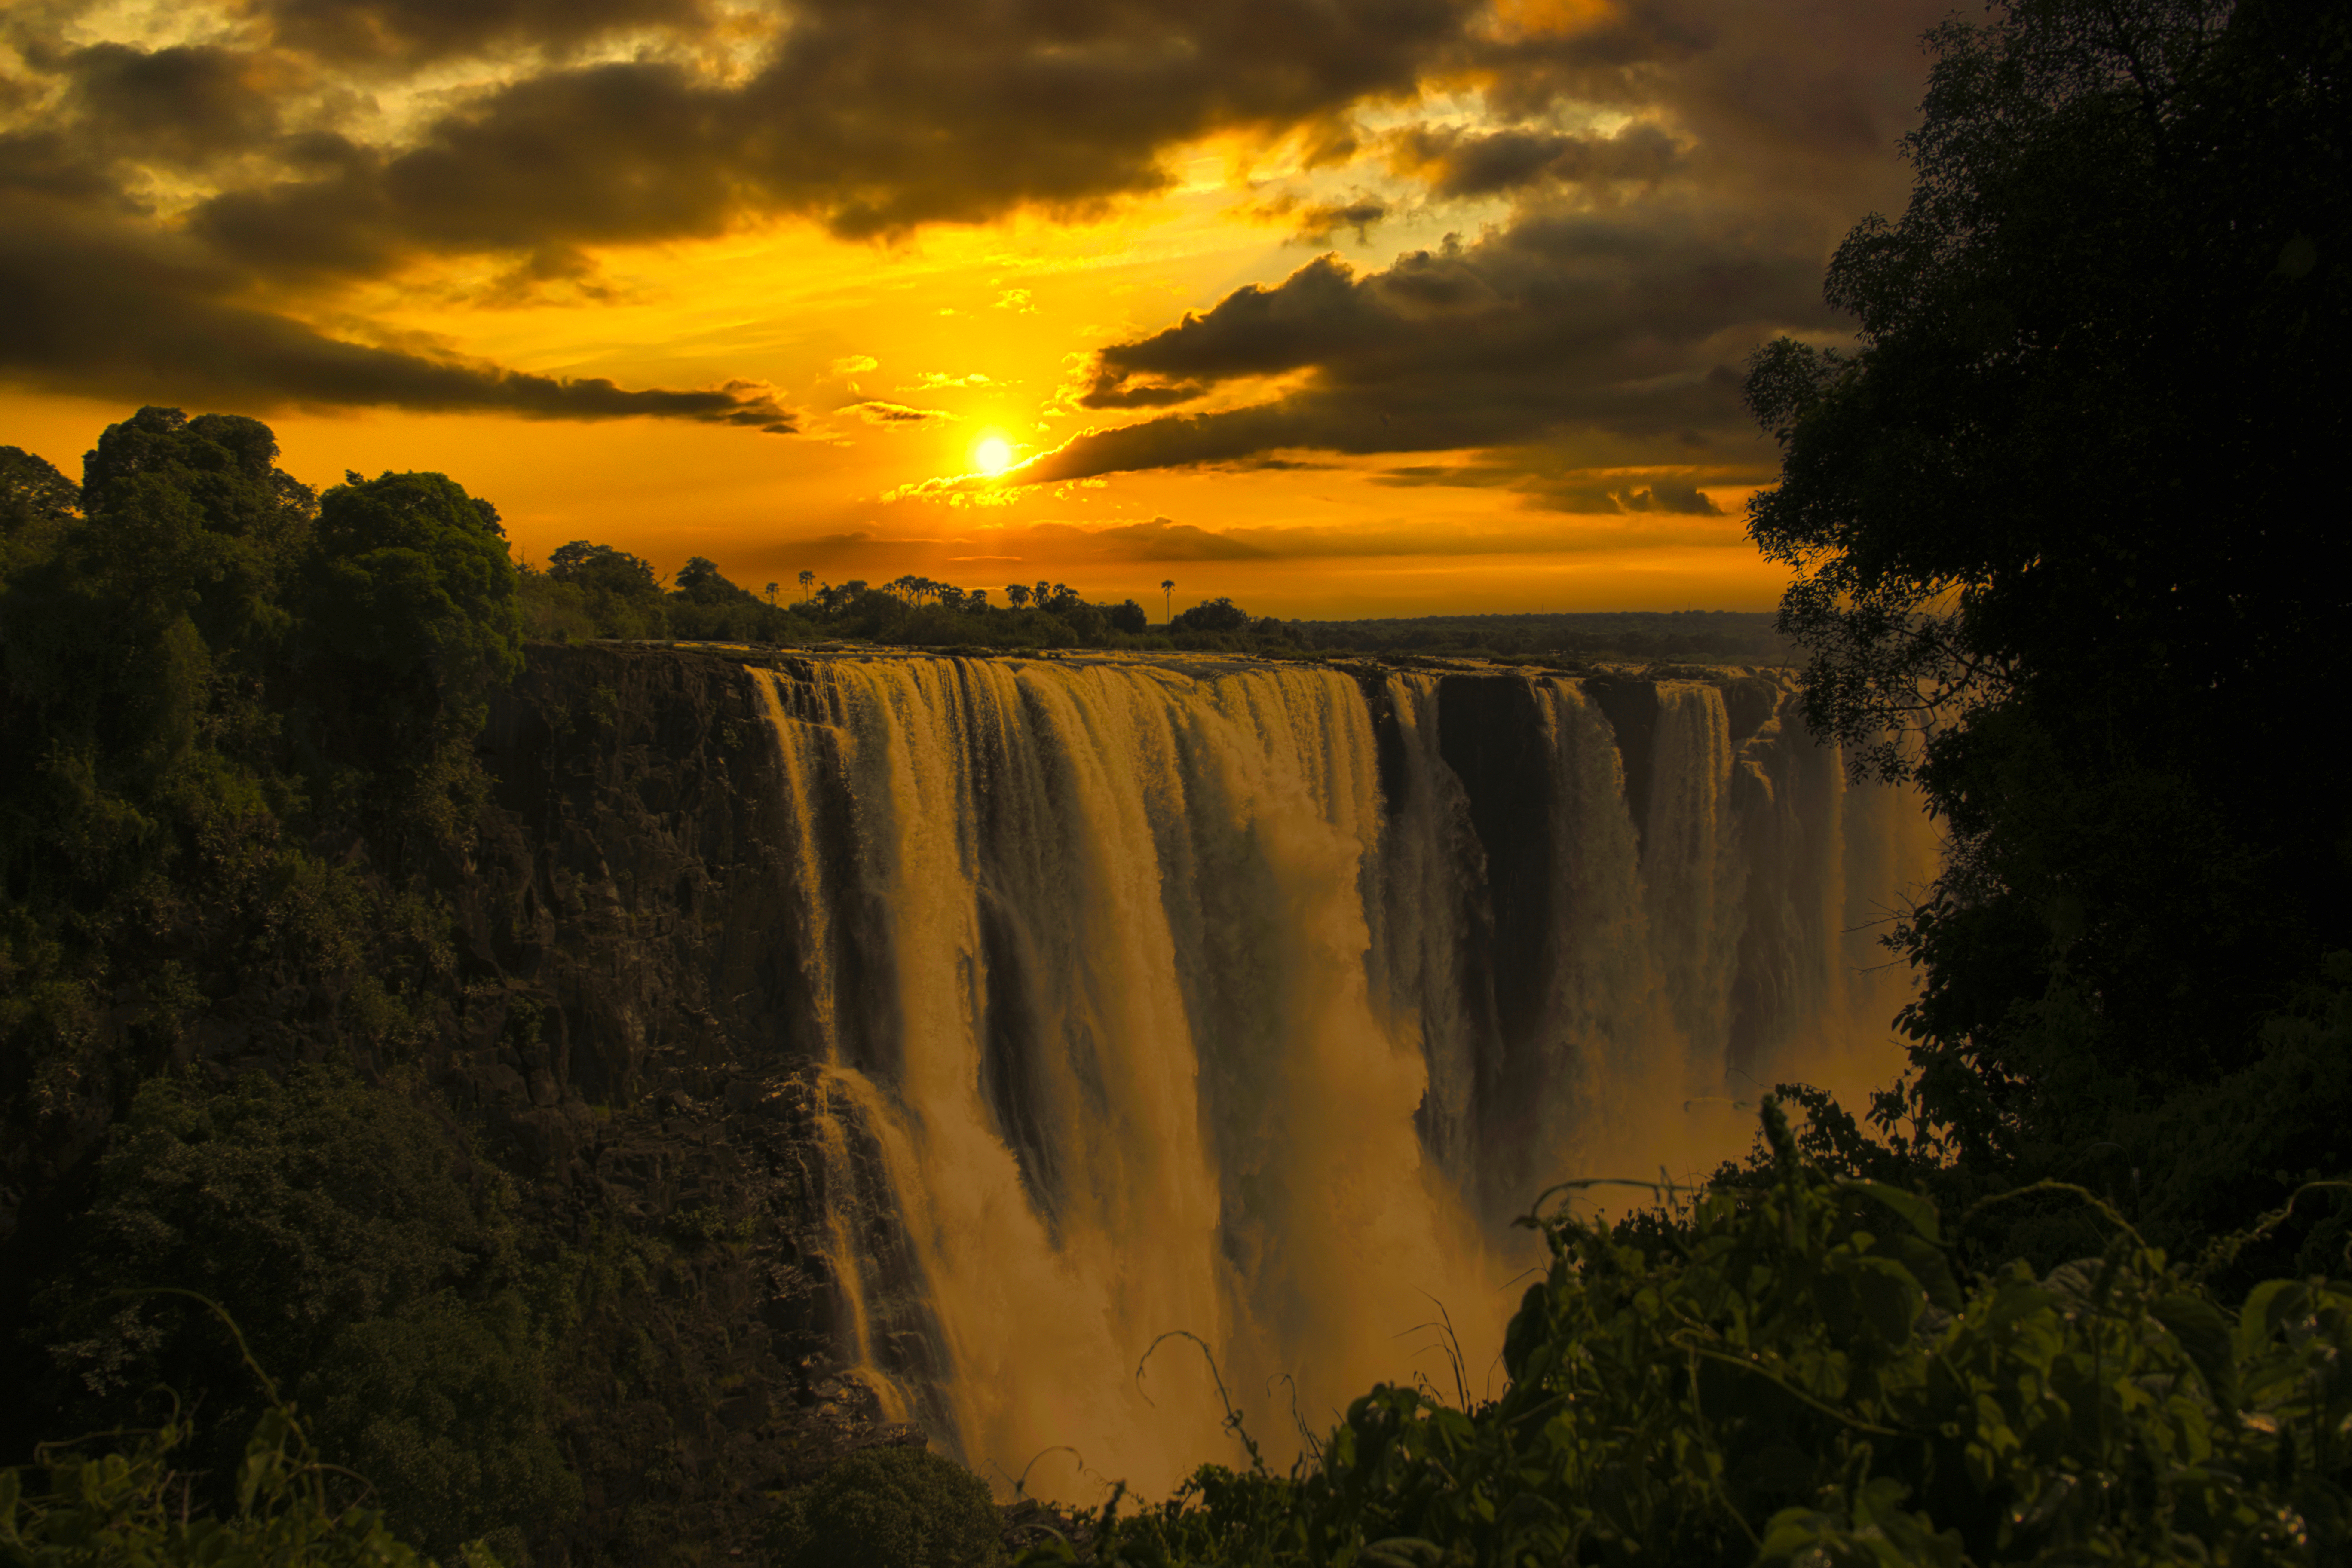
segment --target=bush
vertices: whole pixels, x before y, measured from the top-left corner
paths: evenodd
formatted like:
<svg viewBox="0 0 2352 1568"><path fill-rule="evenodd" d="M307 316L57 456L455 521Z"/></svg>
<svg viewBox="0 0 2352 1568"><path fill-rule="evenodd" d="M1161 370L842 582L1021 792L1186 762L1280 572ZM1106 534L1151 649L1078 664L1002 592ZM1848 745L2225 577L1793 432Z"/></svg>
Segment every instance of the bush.
<svg viewBox="0 0 2352 1568"><path fill-rule="evenodd" d="M387 1516L428 1551L445 1552L476 1535L546 1528L578 1507L580 1490L552 1439L539 1345L498 1186L477 1180L432 1117L396 1091L367 1086L345 1068L298 1067L282 1082L252 1071L219 1093L204 1092L191 1074L143 1084L99 1169L98 1192L72 1247L37 1298L39 1336L60 1375L49 1408L84 1429L152 1423L162 1386L205 1408L210 1436L192 1440L189 1468L213 1472L215 1507L228 1507L218 1480L236 1472L234 1433L263 1415L247 1366L204 1314L175 1295L139 1294L154 1287L194 1288L223 1303L316 1420L315 1436L330 1458L366 1473Z"/></svg>
<svg viewBox="0 0 2352 1568"><path fill-rule="evenodd" d="M868 1568L986 1568L1002 1562L1001 1519L983 1483L954 1463L919 1448L871 1449L855 1456L786 1500L772 1538L777 1568L828 1568L855 1563Z"/></svg>
<svg viewBox="0 0 2352 1568"><path fill-rule="evenodd" d="M18 1568L429 1568L431 1562L392 1535L372 1510L334 1507L302 1431L284 1406L277 1406L259 1422L237 1468L236 1508L226 1516L188 1510L185 1472L173 1469L170 1457L190 1429L178 1422L137 1436L130 1452L86 1458L75 1451L44 1451L48 1489L33 1492L26 1481L38 1471L0 1470L0 1560ZM470 1542L453 1559L469 1568L499 1568L499 1559L480 1542Z"/></svg>
<svg viewBox="0 0 2352 1568"><path fill-rule="evenodd" d="M1313 1563L1804 1565L2120 1563L2336 1563L2351 1550L2352 1288L2318 1279L2264 1281L2232 1313L2204 1281L2284 1214L2210 1250L2200 1268L2175 1265L2089 1193L2048 1183L1981 1202L1951 1228L1961 1231L2017 1199L2074 1198L2098 1224L2104 1245L2041 1276L2016 1260L1964 1281L1944 1222L1931 1204L1901 1187L1828 1175L1803 1157L1776 1104L1768 1103L1769 1182L1710 1192L1676 1224L1619 1228L1565 1216L1541 1219L1552 1267L1528 1292L1506 1335L1507 1392L1475 1409L1450 1408L1424 1390L1377 1386L1292 1476L1204 1467L1172 1500L1122 1521L1108 1504L1092 1531L1091 1561L1285 1568ZM1077 1553L1058 1539L1028 1551L1031 1564L1072 1561Z"/></svg>

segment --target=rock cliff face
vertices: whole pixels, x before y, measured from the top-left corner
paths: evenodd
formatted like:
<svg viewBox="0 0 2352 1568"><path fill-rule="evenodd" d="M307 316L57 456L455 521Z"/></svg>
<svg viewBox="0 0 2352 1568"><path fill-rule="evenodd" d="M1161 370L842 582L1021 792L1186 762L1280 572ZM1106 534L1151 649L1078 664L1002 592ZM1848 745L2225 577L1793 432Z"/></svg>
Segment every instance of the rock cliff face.
<svg viewBox="0 0 2352 1568"><path fill-rule="evenodd" d="M628 1257L651 1278L619 1317L585 1299L563 1436L588 1493L574 1551L650 1562L680 1535L752 1548L766 1494L862 1443L921 1439L879 1421L870 1395L826 1365L831 1298L806 1232L823 1209L822 1165L810 1155L808 1096L784 1037L803 993L784 949L768 938L784 887L772 820L783 807L773 745L740 664L683 652L541 646L494 710L478 751L494 784L468 858L444 868L441 881L458 924L461 972L429 1073L442 1098L521 1181L526 1212L574 1247L638 1238Z"/></svg>
<svg viewBox="0 0 2352 1568"><path fill-rule="evenodd" d="M1001 1432L946 1347L1004 1337L970 1315L1014 1245L980 1238L960 1253L898 1218L893 1191L935 1215L969 1172L921 1167L922 1129L893 1086L912 1076L898 1024L975 982L971 1061L922 1080L976 1087L974 1146L1008 1147L1047 1216L1031 1241L1112 1252L1134 1238L1084 1231L1086 1131L1054 1121L1046 1068L1076 1048L1144 1055L1175 1048L1133 1020L1070 1023L1088 996L1111 1005L1141 983L1104 968L1130 948L1073 919L1108 867L1159 864L1179 994L1202 1060L1230 1077L1282 1044L1250 1032L1287 1007L1307 963L1218 958L1257 910L1310 898L1257 859L1260 803L1201 816L1220 774L1201 759L1106 749L1126 721L1085 708L1115 689L1159 692L1149 673L849 658L681 650L541 646L494 709L478 750L492 784L468 851L438 868L459 956L425 1076L479 1147L517 1177L528 1216L571 1258L604 1258L605 1283L583 1275L564 1364L565 1442L589 1501L567 1547L572 1559L646 1560L681 1537L751 1552L772 1493L863 1443L924 1440L882 1415L912 1411L975 1465L1046 1445ZM1329 770L1362 731L1353 834L1381 862L1364 885L1376 985L1418 1019L1429 1072L1419 1140L1469 1190L1520 1204L1580 1100L1648 1061L1661 1029L1709 1070L1768 1068L1776 1039L1836 1014L1843 910L1836 758L1784 731L1778 681L1711 671L1564 682L1516 671L1217 668L1182 698L1185 744L1206 748L1246 708L1268 757L1310 752ZM1169 834L1113 846L1097 790L1160 804L1193 800L1188 854L1205 857L1192 910ZM971 953L940 960L893 922L929 908L975 910ZM998 1356L1014 1384L1072 1358L1066 1344ZM1235 973L1259 973L1260 995L1225 1016Z"/></svg>

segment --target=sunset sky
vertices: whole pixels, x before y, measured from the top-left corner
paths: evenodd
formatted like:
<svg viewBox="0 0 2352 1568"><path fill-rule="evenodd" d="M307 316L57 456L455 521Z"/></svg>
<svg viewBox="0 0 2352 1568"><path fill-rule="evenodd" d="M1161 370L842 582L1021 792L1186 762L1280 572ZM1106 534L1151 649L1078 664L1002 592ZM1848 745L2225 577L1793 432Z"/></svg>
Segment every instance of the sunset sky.
<svg viewBox="0 0 2352 1568"><path fill-rule="evenodd" d="M1054 578L1100 600L1231 597L1285 616L1770 605L1783 580L1744 540L1740 503L1774 468L1738 403L1739 367L1756 343L1784 331L1837 342L1846 329L1821 302L1822 267L1852 223L1906 197L1897 146L1926 81L1920 38L1948 0L8 0L0 26L0 435L74 473L100 428L143 403L253 414L274 424L293 473L323 487L349 469L439 468L499 505L524 556L583 537L637 552L666 572L701 553L741 584L925 575L971 587Z"/></svg>

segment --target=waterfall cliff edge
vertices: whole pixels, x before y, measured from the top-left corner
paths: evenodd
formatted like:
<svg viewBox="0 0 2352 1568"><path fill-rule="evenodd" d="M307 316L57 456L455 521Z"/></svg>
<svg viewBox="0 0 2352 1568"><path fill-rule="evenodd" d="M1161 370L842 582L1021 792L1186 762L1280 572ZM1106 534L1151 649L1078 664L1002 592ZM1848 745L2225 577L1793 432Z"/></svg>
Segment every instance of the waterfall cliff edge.
<svg viewBox="0 0 2352 1568"><path fill-rule="evenodd" d="M1231 1396L1276 1449L1382 1377L1486 1386L1525 1257L1507 1224L1546 1184L1580 1174L1693 1176L1746 1144L1758 1089L1793 1077L1855 1092L1899 1064L1887 1026L1907 984L1875 945L1886 918L1934 869L1933 834L1908 798L1847 784L1839 758L1801 733L1780 677L1730 669L1683 680L1140 658L982 658L848 653L782 657L742 670L772 751L758 930L731 931L727 945L763 952L770 1065L794 1070L814 1126L812 1265L826 1277L824 1326L884 1407L1003 1481L1029 1469L1030 1489L1090 1497L1106 1475L1160 1490L1203 1458L1229 1458L1223 1407L1197 1346L1153 1342L1181 1331L1213 1348Z"/></svg>
<svg viewBox="0 0 2352 1568"><path fill-rule="evenodd" d="M537 1223L583 1237L614 1226L668 1240L662 1384L611 1390L612 1419L652 1422L683 1491L741 1506L846 1446L921 1433L1004 1488L1093 1501L1109 1478L1155 1495L1201 1460L1240 1458L1199 1345L1213 1348L1228 1393L1273 1458L1381 1378L1487 1390L1528 1237L1507 1224L1549 1183L1573 1175L1688 1178L1748 1146L1759 1089L1795 1078L1857 1097L1901 1064L1888 1025L1908 991L1875 939L1936 868L1932 830L1908 796L1846 784L1839 757L1804 736L1781 675L1731 669L1568 677L1496 667L1401 668L1190 658L1013 658L538 646L480 742L494 786L468 849L437 876L460 928L452 1001L423 1070L516 1175ZM624 1510L635 1456L614 1454L607 1503Z"/></svg>

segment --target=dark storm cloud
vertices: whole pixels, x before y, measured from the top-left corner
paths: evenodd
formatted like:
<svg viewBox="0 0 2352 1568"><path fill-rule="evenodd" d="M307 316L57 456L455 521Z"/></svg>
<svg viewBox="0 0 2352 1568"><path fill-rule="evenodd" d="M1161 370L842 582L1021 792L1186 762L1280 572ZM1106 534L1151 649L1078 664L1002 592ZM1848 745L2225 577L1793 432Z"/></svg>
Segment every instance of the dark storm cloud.
<svg viewBox="0 0 2352 1568"><path fill-rule="evenodd" d="M648 28L690 30L705 20L703 7L695 0L264 0L253 9L271 21L280 40L335 60L368 66L425 61L519 40L559 50L614 31Z"/></svg>
<svg viewBox="0 0 2352 1568"><path fill-rule="evenodd" d="M238 275L191 248L113 221L60 209L57 202L0 197L0 377L64 391L243 407L300 404L387 405L423 410L500 412L530 417L589 419L654 416L791 433L793 419L765 389L748 385L700 390L626 390L602 377L566 380L344 342L237 300Z"/></svg>
<svg viewBox="0 0 2352 1568"><path fill-rule="evenodd" d="M1316 203L1291 196L1244 207L1239 211L1252 217L1289 220L1293 229L1288 243L1318 247L1329 244L1341 230L1352 230L1359 244L1369 244L1371 230L1395 212L1391 203L1377 196L1359 195L1346 200Z"/></svg>
<svg viewBox="0 0 2352 1568"><path fill-rule="evenodd" d="M278 131L275 98L286 84L271 62L240 51L212 46L187 46L148 51L116 44L100 44L76 51L60 62L71 82L84 137L102 152L182 165L266 143Z"/></svg>
<svg viewBox="0 0 2352 1568"><path fill-rule="evenodd" d="M1508 195L1515 210L1473 243L1405 255L1387 268L1360 273L1327 256L1273 287L1248 287L1159 332L1103 349L1076 402L1100 411L1166 408L1214 397L1244 406L1173 413L1083 434L1017 473L1018 480L1050 482L1141 468L1241 466L1277 452L1482 451L1482 464L1437 466L1415 482L1505 486L1544 509L1704 515L1714 510L1694 473L1712 483L1763 483L1771 469L1738 399L1738 366L1755 343L1783 331L1837 329L1819 295L1822 268L1841 233L1867 210L1900 199L1902 170L1892 151L1925 77L1918 35L1937 18L1936 1L1795 0L1770 8L1684 0L1634 0L1597 26L1563 37L1480 38L1465 47L1484 75L1486 103L1528 122L1503 126L1408 125L1380 142L1392 170L1419 179L1433 201ZM1541 121L1562 97L1632 115L1612 134L1573 132Z"/></svg>
<svg viewBox="0 0 2352 1568"><path fill-rule="evenodd" d="M1163 184L1168 149L1225 129L1289 135L1308 169L1379 146L1440 201L1505 194L1536 206L1565 191L1664 184L1702 205L1718 195L1811 215L1806 241L1742 256L1729 233L1633 213L1622 220L1657 274L1698 295L1780 294L1785 263L1817 265L1851 211L1852 169L1885 153L1917 79L1916 48L1890 120L1885 59L1934 18L1935 5L1873 0L1627 0L1564 36L1499 32L1476 0L806 0L766 13L691 0L244 0L245 24L170 49L68 43L79 0L21 0L0 16L17 62L0 98L0 188L22 194L5 239L13 285L65 310L87 352L56 350L50 324L6 326L5 374L36 384L146 397L150 374L242 389L246 398L515 408L547 415L655 412L784 425L754 394L623 392L341 342L276 312L435 258L486 258L502 271L489 299L521 299L546 285L593 299L596 247L716 235L741 222L797 214L853 237L997 217L1024 206L1075 213ZM1267 459L1281 445L1399 451L1591 417L1714 439L1730 395L1639 279L1595 273L1591 237L1547 258L1541 216L1524 212L1461 257L1412 257L1366 279L1307 279L1112 353L1084 400L1095 409L1170 409L1248 374L1292 374L1303 388L1268 409L1198 415L1087 437L1054 460L1075 468ZM1368 141L1353 114L1438 80L1479 89L1505 121L1474 132L1417 128ZM1560 132L1547 120L1561 94L1623 107L1637 124L1609 138ZM1367 232L1395 203L1368 195L1301 208L1310 233ZM441 105L397 142L370 143L371 105ZM1610 300L1651 312L1631 331L1591 318ZM97 256L87 243L102 219L119 226ZM1555 355L1549 372L1528 362L1528 343Z"/></svg>
<svg viewBox="0 0 2352 1568"><path fill-rule="evenodd" d="M1696 462L1746 458L1753 437L1739 405L1737 375L1710 345L1786 324L1825 324L1817 256L1751 233L1706 234L1691 219L1654 218L1648 228L1580 214L1529 214L1474 245L1407 254L1388 268L1360 273L1335 257L1318 258L1274 288L1250 287L1153 336L1104 350L1086 405L1116 408L1132 384L1202 389L1247 378L1305 376L1305 384L1270 401L1231 410L1163 416L1082 435L1020 472L1023 481L1053 482L1128 469L1221 464L1289 447L1358 454L1523 445L1576 428L1612 432Z"/></svg>
<svg viewBox="0 0 2352 1568"><path fill-rule="evenodd" d="M0 129L0 188L47 195L11 213L10 281L53 311L47 322L8 328L5 374L35 384L146 397L150 373L257 397L600 413L631 398L636 410L732 419L744 411L701 393L620 394L342 343L251 301L322 294L437 258L488 257L504 266L490 299L521 298L551 280L593 299L592 247L714 235L742 220L803 214L846 236L879 236L937 221L982 221L1027 205L1071 211L1161 185L1164 149L1218 129L1318 127L1328 149L1346 150L1345 112L1365 95L1402 94L1463 35L1464 0L1142 0L1139 3L810 0L760 18L686 0L252 0L234 40L160 48L68 43L79 5L31 0L0 24L25 70L9 77L18 122ZM150 237L175 258L162 269L125 233L98 259L86 253L98 214L131 220L145 211L157 168L204 171L192 207L150 216ZM410 89L447 95L447 107L396 145L364 142L352 112ZM493 67L488 87L454 90L403 73L467 54ZM57 346L69 323L82 348Z"/></svg>
<svg viewBox="0 0 2352 1568"><path fill-rule="evenodd" d="M1037 0L987 6L940 0L877 6L861 0L814 0L798 7L772 60L740 81L714 81L684 64L653 58L555 69L517 80L440 119L416 146L347 166L331 177L224 193L197 214L198 230L245 265L267 273L380 273L417 254L516 250L711 234L749 213L804 213L847 237L875 236L937 221L983 221L1026 204L1073 209L1161 184L1164 148L1224 127L1309 124L1369 94L1404 92L1458 35L1464 8L1454 0L1227 0L1109 5Z"/></svg>
<svg viewBox="0 0 2352 1568"><path fill-rule="evenodd" d="M1676 169L1681 149L1656 126L1637 122L1609 137L1590 137L1547 130L1515 128L1486 133L1471 133L1457 128L1414 127L1396 138L1391 157L1394 167L1426 182L1433 195L1443 198L1489 195L1547 181L1567 184L1654 183Z"/></svg>
<svg viewBox="0 0 2352 1568"><path fill-rule="evenodd" d="M1661 514L1686 517L1719 517L1725 512L1705 491L1705 487L1751 488L1770 483L1776 472L1769 462L1733 462L1693 468L1611 467L1609 453L1589 449L1580 452L1556 446L1495 449L1475 462L1397 466L1376 475L1377 483L1397 487L1497 488L1509 489L1540 510L1580 513ZM1639 455L1639 444L1619 438L1617 456Z"/></svg>

